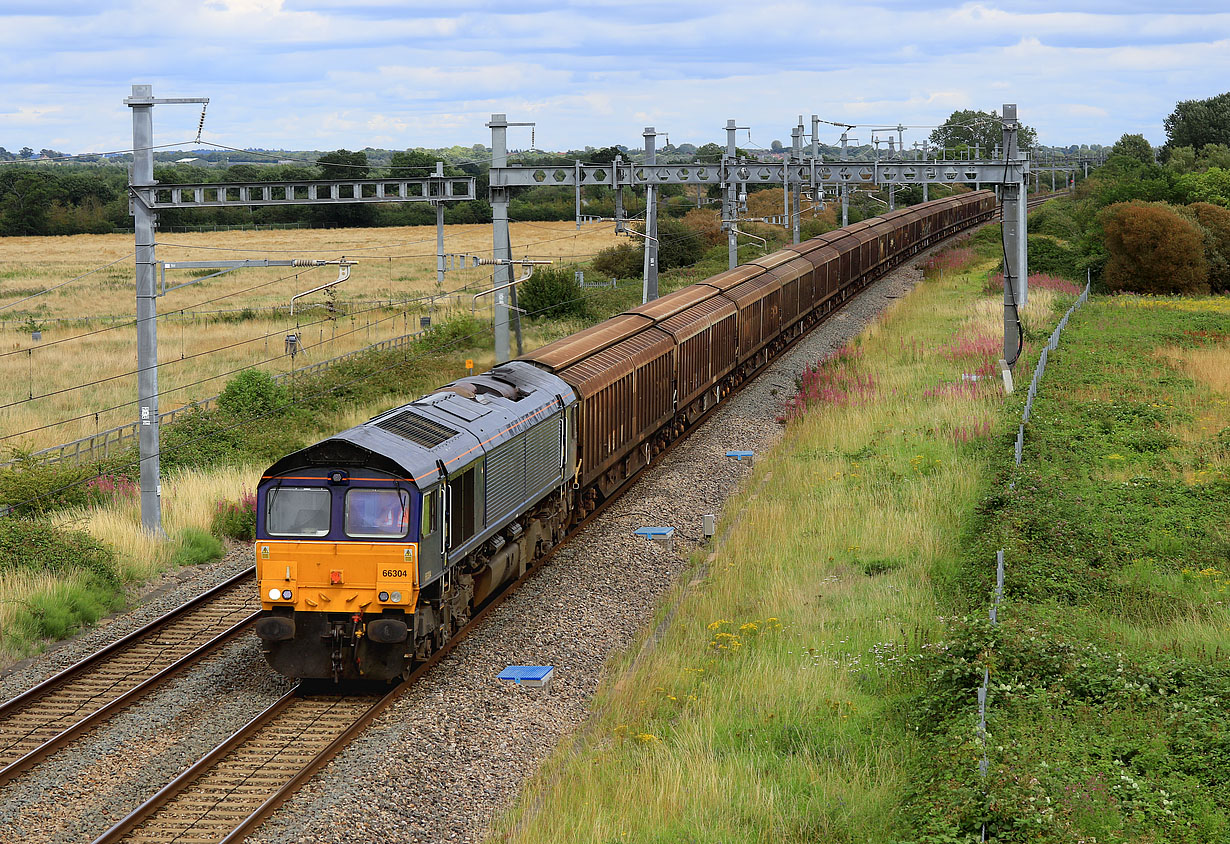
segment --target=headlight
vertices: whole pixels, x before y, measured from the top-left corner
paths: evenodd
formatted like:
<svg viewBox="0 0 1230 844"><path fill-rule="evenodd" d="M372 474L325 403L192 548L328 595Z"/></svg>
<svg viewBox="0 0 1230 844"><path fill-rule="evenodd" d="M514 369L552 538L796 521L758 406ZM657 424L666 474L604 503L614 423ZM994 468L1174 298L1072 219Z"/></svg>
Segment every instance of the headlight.
<svg viewBox="0 0 1230 844"><path fill-rule="evenodd" d="M281 595L282 599L287 600L291 600L293 594L291 590L287 589L281 591Z"/></svg>
<svg viewBox="0 0 1230 844"><path fill-rule="evenodd" d="M388 592L383 591L378 594L379 601L384 602L388 602L390 597Z"/></svg>
<svg viewBox="0 0 1230 844"><path fill-rule="evenodd" d="M269 591L268 596L270 601L276 601L280 599L281 593L277 588L273 588Z"/></svg>
<svg viewBox="0 0 1230 844"><path fill-rule="evenodd" d="M399 603L402 599L402 594L398 591L394 591L396 592L391 593L391 599L393 603Z"/></svg>

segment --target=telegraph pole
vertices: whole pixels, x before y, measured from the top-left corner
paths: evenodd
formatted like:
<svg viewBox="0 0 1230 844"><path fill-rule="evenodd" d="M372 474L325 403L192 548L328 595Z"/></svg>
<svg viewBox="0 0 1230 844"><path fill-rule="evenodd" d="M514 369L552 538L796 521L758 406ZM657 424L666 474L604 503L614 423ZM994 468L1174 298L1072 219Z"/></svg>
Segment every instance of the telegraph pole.
<svg viewBox="0 0 1230 844"><path fill-rule="evenodd" d="M145 531L160 537L164 536L161 523L157 357L157 332L155 250L155 213L138 193L130 197L130 209L134 219L136 303L138 343L138 390L141 524ZM154 99L151 85L133 85L130 96L124 102L132 109L133 127L133 162L130 184L134 187L149 187L155 184L153 176L153 105L158 104L189 103L208 104L208 98Z"/></svg>
<svg viewBox="0 0 1230 844"><path fill-rule="evenodd" d="M646 235L644 247L643 270L643 303L658 299L658 261L657 192L656 185L650 183L646 188ZM646 127L643 133L645 148L645 163L651 165L656 164L656 132L654 127Z"/></svg>
<svg viewBox="0 0 1230 844"><path fill-rule="evenodd" d="M732 178L736 164L736 120L729 119L726 126L727 139L726 156L726 180L723 208L723 225L727 228L728 240L728 269L734 269L738 264L738 252L736 219L738 215L737 186L737 179Z"/></svg>

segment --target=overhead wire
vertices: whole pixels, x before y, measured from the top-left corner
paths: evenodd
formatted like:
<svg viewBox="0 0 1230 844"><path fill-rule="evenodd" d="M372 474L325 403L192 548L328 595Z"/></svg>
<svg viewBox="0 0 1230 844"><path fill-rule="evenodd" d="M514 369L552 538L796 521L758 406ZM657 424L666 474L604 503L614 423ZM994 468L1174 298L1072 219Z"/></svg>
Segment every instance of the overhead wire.
<svg viewBox="0 0 1230 844"><path fill-rule="evenodd" d="M397 367L448 350L489 333L485 330L453 338L443 344L423 350L412 358L408 357L376 370L308 394L291 398L290 405L296 405L344 389L355 384L383 374ZM77 487L85 485L94 480L93 476L71 482L10 505L10 511L20 511L37 502ZM222 434L274 417L277 412L271 411L233 423L220 429ZM552 309L562 304L568 304L588 298L596 294L583 294L565 302L555 303L526 315L531 317ZM143 457L115 466L113 471L120 472L138 467ZM181 445L190 446L204 440L207 434L185 440ZM152 456L160 458L166 448L161 448Z"/></svg>
<svg viewBox="0 0 1230 844"><path fill-rule="evenodd" d="M0 436L0 441L12 439L118 410L136 404L136 400L130 400L112 406L14 433ZM286 357L288 353L284 353L228 371L211 375L193 382L161 390L153 397L160 398L249 368L258 367ZM0 405L0 409L22 404L56 395L139 374L141 370L137 369L70 388L66 388L4 405ZM224 346L160 363L160 367L170 366L180 361L204 356L262 340L283 333L283 328ZM439 294L428 294L398 303L403 313L406 306L439 297L469 291L474 280L465 285ZM400 314L393 314L389 316L331 337L329 342L365 330L389 320L396 319ZM351 318L380 310L399 309L385 304L378 304L368 308L351 312L342 316ZM328 322L333 318L327 317L305 324L302 328L308 328Z"/></svg>
<svg viewBox="0 0 1230 844"><path fill-rule="evenodd" d="M48 162L54 162L67 161L80 158L121 155L144 151L174 147L180 147L193 142L190 140L172 143L154 145L147 147L143 147L103 152L87 152L48 158L26 159L17 159L0 161L0 165L6 165L25 164L36 165Z"/></svg>

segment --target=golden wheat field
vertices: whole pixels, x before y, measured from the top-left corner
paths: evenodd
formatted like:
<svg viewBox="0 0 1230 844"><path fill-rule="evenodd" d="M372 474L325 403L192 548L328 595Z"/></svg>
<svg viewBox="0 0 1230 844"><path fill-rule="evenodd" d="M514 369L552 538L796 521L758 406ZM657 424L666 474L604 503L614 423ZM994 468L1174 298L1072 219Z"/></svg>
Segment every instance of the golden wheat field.
<svg viewBox="0 0 1230 844"><path fill-rule="evenodd" d="M336 288L337 312L325 310L325 292L300 299L293 317L284 311L292 296L337 279L338 268L267 267L242 269L168 292L158 299L160 409L164 412L217 394L234 371L255 365L277 374L417 330L421 315L470 311L475 292L491 287L491 267L448 270L443 288L453 295L429 301L436 290L436 228L418 227L221 232L160 235L155 251L158 261L345 259L357 261L348 280ZM135 295L131 235L80 235L68 237L11 237L0 242L0 451L35 450L87 436L134 420L136 389ZM581 262L617 240L609 227L587 226L578 231L572 222L527 222L511 224L513 256ZM491 226L477 224L446 227L445 252L491 256ZM167 271L166 288L198 279L210 270ZM284 353L287 333L298 335L301 349L293 359ZM43 295L34 295L112 262L116 263ZM479 313L490 312L490 296L479 299ZM41 340L32 339L32 328L41 329Z"/></svg>

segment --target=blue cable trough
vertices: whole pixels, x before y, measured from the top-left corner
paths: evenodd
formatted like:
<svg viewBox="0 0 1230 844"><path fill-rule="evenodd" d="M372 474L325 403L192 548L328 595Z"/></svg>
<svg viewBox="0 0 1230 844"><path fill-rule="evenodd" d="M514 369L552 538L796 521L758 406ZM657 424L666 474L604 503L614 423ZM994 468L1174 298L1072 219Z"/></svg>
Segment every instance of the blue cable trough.
<svg viewBox="0 0 1230 844"><path fill-rule="evenodd" d="M656 542L668 550L673 550L673 540L675 533L675 528L671 526L648 526L635 529L634 534L649 540Z"/></svg>
<svg viewBox="0 0 1230 844"><path fill-rule="evenodd" d="M532 688L544 688L549 694L554 672L553 666L541 666L509 665L497 676L499 680L510 681L520 685Z"/></svg>

